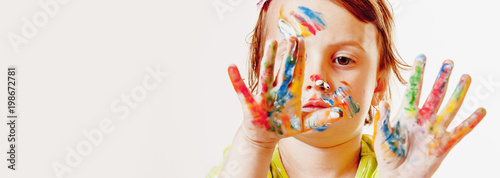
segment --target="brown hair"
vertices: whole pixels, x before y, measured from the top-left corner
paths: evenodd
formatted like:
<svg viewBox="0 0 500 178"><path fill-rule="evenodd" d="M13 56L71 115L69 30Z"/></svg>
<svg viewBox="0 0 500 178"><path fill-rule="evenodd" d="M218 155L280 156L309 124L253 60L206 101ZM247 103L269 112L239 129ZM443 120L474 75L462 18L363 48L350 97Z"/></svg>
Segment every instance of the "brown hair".
<svg viewBox="0 0 500 178"><path fill-rule="evenodd" d="M388 4L383 0L339 0L338 2L348 11L359 20L366 23L373 23L376 27L378 31L377 40L379 48L380 61L377 73L381 80L377 82L379 85L387 87L380 90L385 92L384 93L383 99L390 99L390 92L389 82L391 70L401 83L405 84L406 82L402 77L400 70L406 70L409 65L402 61L395 47L393 40L393 33L394 23L392 13ZM260 63L264 50L265 37L266 33L265 28L267 12L271 0L264 3L259 15L257 23L254 29L251 39L249 55L249 86L252 92L255 90L258 83ZM365 124L371 124L373 121L373 112L372 107L370 107L368 117L365 121Z"/></svg>

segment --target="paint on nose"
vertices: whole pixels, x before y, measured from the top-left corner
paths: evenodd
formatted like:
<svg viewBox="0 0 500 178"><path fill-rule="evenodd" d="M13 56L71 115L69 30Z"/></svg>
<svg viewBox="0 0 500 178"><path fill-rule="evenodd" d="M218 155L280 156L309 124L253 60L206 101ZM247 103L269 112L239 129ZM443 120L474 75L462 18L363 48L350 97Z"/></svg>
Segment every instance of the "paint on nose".
<svg viewBox="0 0 500 178"><path fill-rule="evenodd" d="M314 74L310 76L311 81L314 82L315 85L319 87L323 88L327 90L331 88L330 87L329 83L322 79L321 78L319 75Z"/></svg>

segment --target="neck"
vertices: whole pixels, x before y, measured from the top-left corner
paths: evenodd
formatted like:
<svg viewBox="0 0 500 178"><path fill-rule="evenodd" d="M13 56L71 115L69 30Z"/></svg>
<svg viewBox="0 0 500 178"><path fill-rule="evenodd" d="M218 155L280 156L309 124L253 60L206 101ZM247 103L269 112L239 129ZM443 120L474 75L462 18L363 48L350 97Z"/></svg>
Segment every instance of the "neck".
<svg viewBox="0 0 500 178"><path fill-rule="evenodd" d="M279 145L279 149L283 165L289 177L354 177L356 173L359 162L361 134L343 143L329 147L318 147L307 144L293 137L280 140Z"/></svg>

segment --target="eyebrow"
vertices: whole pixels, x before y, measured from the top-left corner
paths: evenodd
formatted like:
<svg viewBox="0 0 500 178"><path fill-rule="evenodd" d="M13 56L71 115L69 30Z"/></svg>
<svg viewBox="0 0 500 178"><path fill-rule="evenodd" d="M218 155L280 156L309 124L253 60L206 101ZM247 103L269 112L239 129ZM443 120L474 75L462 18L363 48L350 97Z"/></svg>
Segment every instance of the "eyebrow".
<svg viewBox="0 0 500 178"><path fill-rule="evenodd" d="M345 40L347 41L342 41L331 44L328 45L328 48L336 47L341 46L350 46L355 47L360 49L362 49L360 50L366 54L367 52L359 42L351 40ZM287 43L287 39L286 38L282 38L284 39L280 40L278 44L285 44Z"/></svg>
<svg viewBox="0 0 500 178"><path fill-rule="evenodd" d="M355 47L361 49L362 52L367 53L367 52L360 43L356 41L349 40L347 41L342 41L338 42L328 45L328 47L331 47L336 46L334 47L341 46L350 46Z"/></svg>

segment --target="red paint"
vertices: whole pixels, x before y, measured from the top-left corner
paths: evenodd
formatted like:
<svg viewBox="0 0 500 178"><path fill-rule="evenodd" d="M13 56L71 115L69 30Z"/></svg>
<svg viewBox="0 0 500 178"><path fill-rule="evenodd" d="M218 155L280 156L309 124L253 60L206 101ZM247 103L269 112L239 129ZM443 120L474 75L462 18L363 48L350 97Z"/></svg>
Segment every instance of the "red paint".
<svg viewBox="0 0 500 178"><path fill-rule="evenodd" d="M299 23L303 26L307 27L310 32L314 35L316 35L316 29L310 24L302 17L299 15L298 15L292 11L291 13Z"/></svg>
<svg viewBox="0 0 500 178"><path fill-rule="evenodd" d="M449 151L455 144L471 131L473 130L484 117L486 113L484 109L480 109L475 112L472 116L463 122L458 126L454 128L452 132L450 133L451 137L444 145L439 151L437 155L440 156L445 153Z"/></svg>
<svg viewBox="0 0 500 178"><path fill-rule="evenodd" d="M431 119L432 116L438 108L440 106L438 106L443 96L446 84L447 84L450 73L452 68L444 65L450 65L445 63L442 68L443 68L440 73L434 84L431 92L423 106L419 111L419 118L417 119L417 123L421 125L422 125Z"/></svg>
<svg viewBox="0 0 500 178"><path fill-rule="evenodd" d="M268 90L268 86L265 80L266 77L262 76L261 77L261 83L262 81L261 86L262 92L261 90L261 95L264 99L264 97Z"/></svg>
<svg viewBox="0 0 500 178"><path fill-rule="evenodd" d="M236 92L243 95L248 108L254 119L252 123L257 126L264 127L269 131L270 127L267 123L267 113L263 108L259 106L246 86L241 78L239 71L235 65L228 67L228 71L231 81Z"/></svg>
<svg viewBox="0 0 500 178"><path fill-rule="evenodd" d="M341 83L350 88L351 88L350 84L345 81L341 81Z"/></svg>
<svg viewBox="0 0 500 178"><path fill-rule="evenodd" d="M321 79L319 75L314 74L310 76L311 81L316 82L316 81Z"/></svg>

